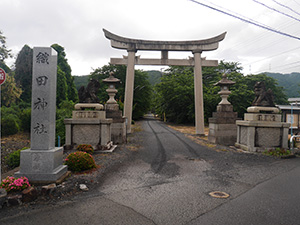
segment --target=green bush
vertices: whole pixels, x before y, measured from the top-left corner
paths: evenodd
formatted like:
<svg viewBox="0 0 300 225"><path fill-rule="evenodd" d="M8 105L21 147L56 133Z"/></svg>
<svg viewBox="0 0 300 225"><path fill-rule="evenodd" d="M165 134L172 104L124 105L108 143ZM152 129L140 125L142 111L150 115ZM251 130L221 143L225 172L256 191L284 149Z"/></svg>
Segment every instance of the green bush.
<svg viewBox="0 0 300 225"><path fill-rule="evenodd" d="M74 172L80 172L82 171L91 169L96 168L96 165L93 157L89 154L85 152L79 151L69 154L65 160L65 165L67 165L69 170L73 171Z"/></svg>
<svg viewBox="0 0 300 225"><path fill-rule="evenodd" d="M13 169L14 168L19 166L20 164L20 153L23 149L24 150L29 148L25 147L21 149L13 152L9 154L7 163L9 167Z"/></svg>
<svg viewBox="0 0 300 225"><path fill-rule="evenodd" d="M24 108L20 114L21 122L20 126L21 124L21 130L25 132L30 132L31 122L31 108L26 108L25 110Z"/></svg>
<svg viewBox="0 0 300 225"><path fill-rule="evenodd" d="M21 112L21 108L20 110L19 106L15 105L13 105L9 107L1 106L1 113L3 117L5 117L9 115L13 115L17 117L18 117L20 112Z"/></svg>
<svg viewBox="0 0 300 225"><path fill-rule="evenodd" d="M56 111L56 143L58 142L57 137L60 136L60 144L63 145L65 144L65 128L64 119L73 117L72 116L72 112L75 104L71 101L70 101L64 100L66 101L61 102L59 106Z"/></svg>
<svg viewBox="0 0 300 225"><path fill-rule="evenodd" d="M1 118L1 132L2 136L6 136L11 135L18 133L19 130L18 117L12 114L10 115L5 115L5 116Z"/></svg>
<svg viewBox="0 0 300 225"><path fill-rule="evenodd" d="M94 152L94 150L92 146L88 144L81 144L77 146L77 150L80 151L81 151L85 152L89 154L93 154Z"/></svg>
<svg viewBox="0 0 300 225"><path fill-rule="evenodd" d="M285 149L281 148L278 148L274 149L266 150L265 149L264 154L268 155L277 156L282 156L289 155L291 154L290 150Z"/></svg>

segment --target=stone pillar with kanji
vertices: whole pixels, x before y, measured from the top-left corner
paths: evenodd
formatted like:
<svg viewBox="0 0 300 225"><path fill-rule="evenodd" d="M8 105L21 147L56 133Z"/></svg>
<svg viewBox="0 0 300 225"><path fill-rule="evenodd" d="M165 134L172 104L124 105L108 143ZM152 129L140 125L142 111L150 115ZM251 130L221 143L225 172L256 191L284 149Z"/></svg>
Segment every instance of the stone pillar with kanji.
<svg viewBox="0 0 300 225"><path fill-rule="evenodd" d="M20 166L20 171L16 173L16 176L25 176L32 182L40 182L44 183L56 181L65 175L67 171L67 166L63 165L63 147L55 147L56 108L56 93L57 71L57 52L53 49L49 47L35 47L33 50L33 64L32 87L31 124L31 145L30 149L21 151Z"/></svg>

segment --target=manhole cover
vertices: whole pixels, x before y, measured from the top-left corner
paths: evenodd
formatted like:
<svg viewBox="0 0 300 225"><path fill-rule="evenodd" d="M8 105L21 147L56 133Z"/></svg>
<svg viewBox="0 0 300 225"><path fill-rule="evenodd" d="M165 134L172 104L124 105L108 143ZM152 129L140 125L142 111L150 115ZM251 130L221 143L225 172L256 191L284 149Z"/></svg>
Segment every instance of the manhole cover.
<svg viewBox="0 0 300 225"><path fill-rule="evenodd" d="M229 197L230 195L224 192L218 191L213 191L215 192L210 192L209 195L215 198L223 198L224 199Z"/></svg>

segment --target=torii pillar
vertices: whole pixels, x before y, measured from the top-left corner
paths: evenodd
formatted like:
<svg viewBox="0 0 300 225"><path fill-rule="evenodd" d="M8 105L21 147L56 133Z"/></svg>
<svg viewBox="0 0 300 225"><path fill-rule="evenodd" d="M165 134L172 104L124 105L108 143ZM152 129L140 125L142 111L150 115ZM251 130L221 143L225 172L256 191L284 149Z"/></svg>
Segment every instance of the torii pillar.
<svg viewBox="0 0 300 225"><path fill-rule="evenodd" d="M194 85L195 113L195 122L196 134L204 135L204 110L203 95L203 91L202 72L202 66L201 51L199 52L193 52L194 56Z"/></svg>
<svg viewBox="0 0 300 225"><path fill-rule="evenodd" d="M122 37L114 34L104 29L103 30L106 38L108 38L111 42L112 47L120 49L126 49L129 55L122 58L111 58L110 63L118 65L127 65L127 69L125 91L124 115L127 119L127 133L131 133L132 110L134 86L134 65L166 65L189 66L194 66L194 83L195 105L195 118L196 134L200 135L204 135L204 114L203 99L202 66L218 66L218 60L208 60L201 58L201 52L215 50L218 48L219 42L225 38L226 32L222 33L222 34L212 38L192 41L154 41L134 39ZM161 51L161 59L141 59L140 57L136 57L135 53L139 50ZM187 59L168 59L168 51L191 51L194 56Z"/></svg>
<svg viewBox="0 0 300 225"><path fill-rule="evenodd" d="M137 52L133 50L129 50L128 53L127 69L126 74L125 93L124 106L124 110L123 115L126 117L127 121L126 127L127 133L131 133L132 112L133 101L134 87L134 76L135 68L134 70L135 64L135 52Z"/></svg>

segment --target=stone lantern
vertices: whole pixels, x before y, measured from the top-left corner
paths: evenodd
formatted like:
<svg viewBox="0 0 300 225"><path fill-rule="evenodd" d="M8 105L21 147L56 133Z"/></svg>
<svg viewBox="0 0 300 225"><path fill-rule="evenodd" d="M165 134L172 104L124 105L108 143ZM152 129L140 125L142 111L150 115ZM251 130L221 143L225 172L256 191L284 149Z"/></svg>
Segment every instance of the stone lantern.
<svg viewBox="0 0 300 225"><path fill-rule="evenodd" d="M116 84L120 83L120 80L116 78L113 76L113 72L110 72L110 73L109 77L103 80L103 83L107 83L109 85L107 90L105 91L107 92L109 96L109 100L106 103L106 109L108 110L115 111L119 110L119 107L117 101L115 100L115 96L118 91L115 87L116 87Z"/></svg>
<svg viewBox="0 0 300 225"><path fill-rule="evenodd" d="M122 112L123 111L119 110L119 106L115 98L116 93L118 92L116 88L115 88L118 83L121 81L113 76L113 72L111 72L108 78L104 79L103 82L108 84L108 89L106 89L107 94L108 92L109 98L105 105L106 117L109 118L113 119L113 121L111 127L111 135L113 143L120 144L125 143L126 141L126 118L122 116Z"/></svg>
<svg viewBox="0 0 300 225"><path fill-rule="evenodd" d="M217 93L221 96L222 100L219 103L217 107L217 111L232 111L232 106L230 102L228 100L228 96L229 96L231 92L229 89L229 87L235 83L234 81L228 80L226 75L225 72L222 76L222 79L215 84L213 85L218 86L220 86L221 90Z"/></svg>
<svg viewBox="0 0 300 225"><path fill-rule="evenodd" d="M226 74L223 74L221 80L213 85L220 86L221 90L218 93L222 99L217 107L217 112L213 112L212 118L209 118L209 128L208 141L212 142L212 143L230 146L235 144L237 136L237 131L236 120L238 120L236 112L233 112L233 107L229 101L228 102L228 97L231 92L228 88L232 85L236 83L234 81L228 80Z"/></svg>

